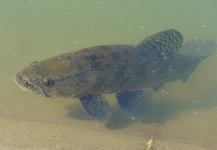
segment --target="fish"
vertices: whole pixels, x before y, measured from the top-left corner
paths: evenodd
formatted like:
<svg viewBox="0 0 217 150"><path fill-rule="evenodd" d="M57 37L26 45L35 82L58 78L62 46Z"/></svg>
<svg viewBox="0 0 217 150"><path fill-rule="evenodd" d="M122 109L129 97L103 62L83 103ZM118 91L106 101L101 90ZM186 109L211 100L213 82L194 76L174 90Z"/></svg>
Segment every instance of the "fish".
<svg viewBox="0 0 217 150"><path fill-rule="evenodd" d="M168 29L147 37L136 45L127 45L123 44L94 46L75 51L70 52L53 57L40 62L35 61L16 74L14 79L18 86L25 90L30 91L49 98L54 97L75 98L79 99L82 107L88 116L93 119L100 121L107 121L111 116L111 109L107 99L102 95L107 94L115 94L118 104L125 114L133 119L140 119L150 112L153 100L151 92L146 89L151 88L156 91L162 87L165 83L180 80L185 82L188 78L195 70L200 63L206 58L212 55L217 47L215 41L199 40L193 40L183 44L183 37L181 33L174 29Z"/></svg>

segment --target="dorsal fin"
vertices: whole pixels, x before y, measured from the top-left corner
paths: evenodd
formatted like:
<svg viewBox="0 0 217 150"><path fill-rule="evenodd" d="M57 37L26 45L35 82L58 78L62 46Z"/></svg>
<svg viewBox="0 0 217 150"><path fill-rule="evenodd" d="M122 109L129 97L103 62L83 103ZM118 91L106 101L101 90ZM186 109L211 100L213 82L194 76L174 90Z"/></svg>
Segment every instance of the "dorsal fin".
<svg viewBox="0 0 217 150"><path fill-rule="evenodd" d="M177 52L180 48L183 42L183 38L180 32L177 31L173 29L169 29L155 34L146 38L137 45L135 46L138 48L147 48L152 50L156 50L160 52L163 52L169 54Z"/></svg>

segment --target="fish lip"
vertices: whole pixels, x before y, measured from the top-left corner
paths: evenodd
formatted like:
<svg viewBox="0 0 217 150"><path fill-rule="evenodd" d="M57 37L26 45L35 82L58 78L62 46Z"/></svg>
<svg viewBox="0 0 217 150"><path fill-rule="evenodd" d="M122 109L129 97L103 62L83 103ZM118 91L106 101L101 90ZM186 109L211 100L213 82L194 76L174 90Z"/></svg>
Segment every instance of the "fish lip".
<svg viewBox="0 0 217 150"><path fill-rule="evenodd" d="M47 94L47 93L43 87L41 87L42 91L42 95L46 97L50 98L51 96Z"/></svg>
<svg viewBox="0 0 217 150"><path fill-rule="evenodd" d="M15 82L18 86L24 90L31 92L33 92L40 95L43 95L45 91L43 90L41 90L35 86L34 85L30 80L29 78L24 76L24 75L19 72L17 73L16 74L14 78Z"/></svg>
<svg viewBox="0 0 217 150"><path fill-rule="evenodd" d="M42 87L38 87L34 85L32 81L27 77L26 77L22 74L20 72L16 73L16 74L14 78L15 82L18 86L24 90L31 92L33 92L39 95L41 95L47 97L52 97L48 94L47 94L46 90Z"/></svg>

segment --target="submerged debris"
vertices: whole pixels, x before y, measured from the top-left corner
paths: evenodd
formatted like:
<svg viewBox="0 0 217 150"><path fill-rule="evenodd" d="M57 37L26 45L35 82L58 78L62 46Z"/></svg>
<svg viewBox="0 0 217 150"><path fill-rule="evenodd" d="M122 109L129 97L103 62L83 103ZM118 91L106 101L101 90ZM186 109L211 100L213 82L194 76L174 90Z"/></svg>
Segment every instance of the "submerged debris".
<svg viewBox="0 0 217 150"><path fill-rule="evenodd" d="M161 132L162 127L163 129L163 124L160 124L160 127L154 130L153 134L145 143L145 149L143 150L154 150L154 143L156 138L159 133L160 132Z"/></svg>

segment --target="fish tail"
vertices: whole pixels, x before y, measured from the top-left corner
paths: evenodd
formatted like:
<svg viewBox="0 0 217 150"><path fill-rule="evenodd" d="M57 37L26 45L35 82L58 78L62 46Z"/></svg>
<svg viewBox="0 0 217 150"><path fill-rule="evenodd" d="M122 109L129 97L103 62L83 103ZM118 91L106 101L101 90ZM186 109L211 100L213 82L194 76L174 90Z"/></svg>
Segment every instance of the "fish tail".
<svg viewBox="0 0 217 150"><path fill-rule="evenodd" d="M215 51L217 47L217 45L214 41L210 41L204 40L198 39L200 40L192 40L185 43L177 53L181 55L188 56L194 58L205 59L207 57L212 55Z"/></svg>

